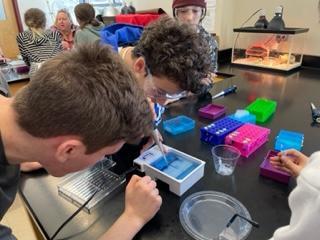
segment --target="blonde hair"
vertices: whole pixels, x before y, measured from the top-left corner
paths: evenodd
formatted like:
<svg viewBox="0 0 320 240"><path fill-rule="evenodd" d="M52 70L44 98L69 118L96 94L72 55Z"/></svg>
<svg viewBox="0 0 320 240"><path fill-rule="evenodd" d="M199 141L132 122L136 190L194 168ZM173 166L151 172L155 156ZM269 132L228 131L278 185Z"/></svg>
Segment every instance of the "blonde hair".
<svg viewBox="0 0 320 240"><path fill-rule="evenodd" d="M44 29L46 25L46 18L45 13L41 10L37 8L30 8L25 12L24 17L25 24L30 28L33 28L38 29L42 28Z"/></svg>
<svg viewBox="0 0 320 240"><path fill-rule="evenodd" d="M31 8L27 10L24 15L24 19L25 23L30 30L32 31L34 39L37 35L39 36L43 36L43 30L45 29L46 23L46 18L45 13L41 10L37 8Z"/></svg>
<svg viewBox="0 0 320 240"><path fill-rule="evenodd" d="M68 10L64 8L59 10L58 9L55 20L54 25L57 26L58 18L59 13L65 13L63 14L67 15L68 18L72 26L73 24L72 18Z"/></svg>

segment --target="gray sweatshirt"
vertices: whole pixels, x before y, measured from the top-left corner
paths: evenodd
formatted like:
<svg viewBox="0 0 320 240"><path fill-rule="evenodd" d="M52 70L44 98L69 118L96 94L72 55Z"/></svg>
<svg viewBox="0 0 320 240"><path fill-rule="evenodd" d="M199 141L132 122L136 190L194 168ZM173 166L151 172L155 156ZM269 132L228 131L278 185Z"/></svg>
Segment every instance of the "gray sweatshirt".
<svg viewBox="0 0 320 240"><path fill-rule="evenodd" d="M105 25L101 24L98 26L94 26L90 24L89 24L84 27L84 28L77 31L75 35L75 45L77 46L82 44L91 43L96 42L94 41L100 40L100 32L104 26Z"/></svg>

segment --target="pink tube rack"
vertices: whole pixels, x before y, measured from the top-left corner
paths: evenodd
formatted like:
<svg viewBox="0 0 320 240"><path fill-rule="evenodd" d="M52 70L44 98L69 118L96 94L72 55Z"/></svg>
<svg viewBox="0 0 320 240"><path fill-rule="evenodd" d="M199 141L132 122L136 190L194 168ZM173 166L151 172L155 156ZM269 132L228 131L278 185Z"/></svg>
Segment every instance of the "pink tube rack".
<svg viewBox="0 0 320 240"><path fill-rule="evenodd" d="M247 158L261 146L266 142L268 141L268 137L270 133L270 129L269 129L259 126L252 124L247 123L242 126L235 131L226 136L225 140L225 144L231 145L235 147L240 150L242 156L246 157Z"/></svg>

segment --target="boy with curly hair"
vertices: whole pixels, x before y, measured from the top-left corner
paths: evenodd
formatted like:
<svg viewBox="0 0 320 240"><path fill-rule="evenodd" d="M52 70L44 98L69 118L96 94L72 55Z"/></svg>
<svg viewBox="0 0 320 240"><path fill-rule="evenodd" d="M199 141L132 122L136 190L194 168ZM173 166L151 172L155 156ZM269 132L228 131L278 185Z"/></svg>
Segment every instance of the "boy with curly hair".
<svg viewBox="0 0 320 240"><path fill-rule="evenodd" d="M169 101L177 99L186 96L188 92L199 93L203 87L201 80L207 77L209 73L211 64L209 53L209 47L207 43L201 39L197 33L192 27L165 16L153 22L146 27L137 45L133 47L128 47L121 50L120 54L123 59L132 70L137 78L138 83L150 100L153 106L156 126L160 123L161 117L165 110L164 106ZM118 166L121 171L132 165L132 160L139 156L142 145L144 150L153 142L149 140L148 144L142 143L139 146L127 144L113 157L120 163ZM120 164L127 162L126 166L120 167Z"/></svg>
<svg viewBox="0 0 320 240"><path fill-rule="evenodd" d="M147 96L157 105L165 105L166 101L183 95L188 91L195 93L199 92L203 86L201 80L209 75L210 65L209 47L206 41L202 40L194 30L186 24L180 23L169 17L163 17L158 20L153 22L146 27L138 43L135 47L129 47L121 50L120 54L124 60L131 68L137 77L139 85L144 89ZM158 117L161 115L156 112Z"/></svg>

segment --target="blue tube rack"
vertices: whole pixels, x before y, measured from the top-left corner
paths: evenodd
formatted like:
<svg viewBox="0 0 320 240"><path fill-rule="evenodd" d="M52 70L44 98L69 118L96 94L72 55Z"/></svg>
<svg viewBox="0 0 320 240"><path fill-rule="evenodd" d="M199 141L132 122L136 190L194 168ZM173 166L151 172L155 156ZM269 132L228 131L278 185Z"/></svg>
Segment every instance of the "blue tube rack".
<svg viewBox="0 0 320 240"><path fill-rule="evenodd" d="M223 143L226 136L230 133L242 126L244 124L240 121L236 120L229 117L225 117L207 126L203 127L200 129L201 133L201 140L210 144L215 145Z"/></svg>
<svg viewBox="0 0 320 240"><path fill-rule="evenodd" d="M192 119L183 115L181 115L174 118L167 120L163 122L163 126L164 130L174 135L180 134L191 130L195 127L195 121Z"/></svg>
<svg viewBox="0 0 320 240"><path fill-rule="evenodd" d="M302 149L304 140L304 134L297 132L284 130L280 130L279 134L277 135L274 148L279 151L281 151L293 148L299 151Z"/></svg>

